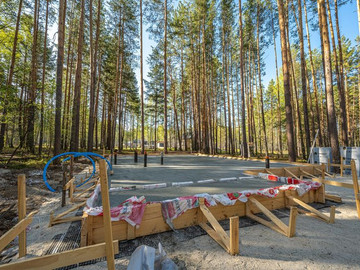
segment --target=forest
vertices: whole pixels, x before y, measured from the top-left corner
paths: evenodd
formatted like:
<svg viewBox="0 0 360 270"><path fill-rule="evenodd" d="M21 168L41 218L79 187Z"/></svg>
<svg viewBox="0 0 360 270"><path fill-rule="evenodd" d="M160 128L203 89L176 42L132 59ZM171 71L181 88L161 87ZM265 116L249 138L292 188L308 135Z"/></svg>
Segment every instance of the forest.
<svg viewBox="0 0 360 270"><path fill-rule="evenodd" d="M138 149L160 151L189 151L213 154L224 153L246 157L263 157L284 158L290 161L307 160L312 145L331 147L335 161L340 160L339 147L360 145L360 96L359 35L356 40L348 38L339 18L339 10L348 9L353 0L258 0L254 1L210 0L0 0L0 153L19 151L24 155L51 156L67 151L93 151L106 149L111 152ZM351 13L357 20L353 27L360 31L360 5L358 0ZM275 75L265 86L266 68L273 70ZM265 56L270 53L274 55L274 61L270 64ZM151 47L145 40L145 35L153 42ZM150 49L151 53L145 56L144 49ZM149 68L144 75L144 64Z"/></svg>

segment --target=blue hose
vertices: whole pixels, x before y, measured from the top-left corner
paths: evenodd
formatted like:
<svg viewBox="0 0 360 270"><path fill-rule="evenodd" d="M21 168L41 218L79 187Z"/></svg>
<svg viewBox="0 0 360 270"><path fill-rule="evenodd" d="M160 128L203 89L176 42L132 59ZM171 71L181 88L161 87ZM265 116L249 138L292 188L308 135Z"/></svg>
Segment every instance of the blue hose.
<svg viewBox="0 0 360 270"><path fill-rule="evenodd" d="M44 168L43 173L43 179L45 184L50 191L55 192L55 189L52 188L48 182L46 174L48 168L51 163L56 159L63 156L72 156L76 157L83 156L90 160L93 166L93 171L91 175L87 180L80 184L75 187L79 187L83 185L91 179L94 175L96 171L95 163L93 159L89 156L94 156L106 160L107 163L111 171L112 167L110 163L107 159L100 155L95 153L89 152L66 152L53 157L47 163ZM64 162L70 159L70 157L66 157L62 162Z"/></svg>

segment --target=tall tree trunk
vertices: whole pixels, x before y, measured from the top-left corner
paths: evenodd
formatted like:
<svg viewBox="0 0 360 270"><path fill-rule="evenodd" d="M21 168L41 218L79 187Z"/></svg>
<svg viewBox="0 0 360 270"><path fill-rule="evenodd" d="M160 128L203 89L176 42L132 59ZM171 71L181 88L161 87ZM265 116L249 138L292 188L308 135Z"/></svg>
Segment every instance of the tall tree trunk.
<svg viewBox="0 0 360 270"><path fill-rule="evenodd" d="M79 147L79 135L80 113L80 104L81 86L82 64L83 43L84 37L84 14L85 0L81 0L81 12L79 24L78 49L77 47L77 63L75 79L74 94L73 110L72 121L71 134L70 151L77 152Z"/></svg>
<svg viewBox="0 0 360 270"><path fill-rule="evenodd" d="M341 136L342 144L345 146L349 145L348 144L348 134L347 127L346 106L345 97L343 88L342 77L340 71L339 63L337 55L337 52L334 33L330 7L329 0L326 0L326 4L329 18L329 24L331 36L331 40L333 48L333 52L336 76L338 91L339 92L340 110Z"/></svg>
<svg viewBox="0 0 360 270"><path fill-rule="evenodd" d="M164 151L166 155L168 152L168 136L167 131L168 133L167 126L167 0L164 0Z"/></svg>
<svg viewBox="0 0 360 270"><path fill-rule="evenodd" d="M307 38L309 57L311 70L313 86L315 101L315 105L317 117L316 116L319 132L318 137L319 135L319 145L322 146L323 144L322 128L322 124L320 114L318 98L318 92L316 80L315 69L312 54L310 39L310 34L308 24L306 1L304 1L304 10L305 14L306 32Z"/></svg>
<svg viewBox="0 0 360 270"><path fill-rule="evenodd" d="M298 24L298 31L300 42L300 47L301 69L301 77L302 87L303 105L304 121L306 148L306 156L310 155L309 154L310 149L311 145L310 139L310 135L309 118L308 114L307 93L306 71L306 64L304 47L303 28L302 6L302 0L298 0L298 17L299 15Z"/></svg>
<svg viewBox="0 0 360 270"><path fill-rule="evenodd" d="M33 33L32 55L31 76L31 87L29 92L27 120L27 129L26 144L31 153L35 153L34 129L35 121L36 96L37 88L37 47L38 25L38 14L39 4L38 0L35 0L34 14Z"/></svg>
<svg viewBox="0 0 360 270"><path fill-rule="evenodd" d="M344 65L342 48L342 44L339 24L338 13L338 5L337 0L334 0L335 8L336 32L337 31L338 50L339 56L339 68L340 78L341 92L339 92L340 98L340 110L342 122L343 145L343 146L347 146L349 145L349 141L348 134L349 136L348 121L346 101L346 95L344 71Z"/></svg>
<svg viewBox="0 0 360 270"><path fill-rule="evenodd" d="M261 62L260 53L261 55L260 48L260 5L258 1L257 8L257 57L259 85L260 96L261 110L262 127L264 135L265 153L267 157L269 155L268 150L268 144L266 130L265 117L264 108L263 93L261 75Z"/></svg>
<svg viewBox="0 0 360 270"><path fill-rule="evenodd" d="M332 76L331 57L330 42L329 37L327 20L325 4L325 0L318 0L319 14L319 20L321 20L321 34L323 38L324 54L324 70L326 93L327 106L328 122L328 130L330 139L330 143L332 150L333 161L336 163L340 163L340 157L338 135L337 130L335 110L334 99L332 84Z"/></svg>
<svg viewBox="0 0 360 270"><path fill-rule="evenodd" d="M49 0L46 0L46 9L45 32L44 37L43 56L43 60L42 79L41 100L41 105L40 124L40 130L39 149L39 155L43 154L42 153L43 140L44 124L44 109L45 89L45 72L46 64L47 44L47 40L48 20L48 12Z"/></svg>
<svg viewBox="0 0 360 270"><path fill-rule="evenodd" d="M285 28L285 21L283 0L277 0L278 6L279 18L279 22L281 42L282 61L283 77L284 91L285 97L286 119L287 142L288 148L289 157L289 161L294 162L296 161L296 156L294 140L293 122L291 100L291 93L290 88L289 73L287 55L288 53L287 48L287 44Z"/></svg>
<svg viewBox="0 0 360 270"><path fill-rule="evenodd" d="M11 60L8 78L7 81L7 87L11 87L12 86L12 82L14 71L16 58L17 46L18 35L20 23L22 8L22 6L23 0L20 0L17 15L16 26L14 36L14 37ZM3 150L4 146L5 137L6 125L7 105L6 96L4 99L4 105L2 117L0 118L1 122L0 129L0 152Z"/></svg>
<svg viewBox="0 0 360 270"><path fill-rule="evenodd" d="M59 0L59 8L58 31L58 49L57 60L56 83L56 94L55 115L55 119L54 123L55 127L54 136L54 155L58 155L60 153L61 145L61 120L62 91L63 66L64 58L64 45L65 35L64 31L66 14L66 0Z"/></svg>
<svg viewBox="0 0 360 270"><path fill-rule="evenodd" d="M89 115L89 119L87 145L87 151L92 151L93 147L94 134L95 114L96 109L94 105L95 104L96 82L97 61L97 57L99 40L100 32L101 10L101 0L98 0L97 10L96 31L95 40L95 44L93 44L92 15L92 0L90 0L90 45L90 63L91 67L90 70L91 74L90 83L90 100Z"/></svg>
<svg viewBox="0 0 360 270"><path fill-rule="evenodd" d="M143 79L143 38L142 11L142 0L140 0L140 87L141 107L141 153L144 154L145 148L145 142L144 131L145 127L144 118L144 98ZM166 93L165 95L165 100L166 98ZM166 25L165 23L165 27L166 29ZM166 58L164 58L165 60L166 62ZM163 84L166 84L166 80L165 83Z"/></svg>
<svg viewBox="0 0 360 270"><path fill-rule="evenodd" d="M241 0L239 0L239 22L240 34L239 38L240 52L240 68L241 90L241 123L242 145L242 151L244 159L249 157L247 138L246 135L246 124L245 103L245 93L244 72L244 61L243 42L244 36L243 32L242 17Z"/></svg>

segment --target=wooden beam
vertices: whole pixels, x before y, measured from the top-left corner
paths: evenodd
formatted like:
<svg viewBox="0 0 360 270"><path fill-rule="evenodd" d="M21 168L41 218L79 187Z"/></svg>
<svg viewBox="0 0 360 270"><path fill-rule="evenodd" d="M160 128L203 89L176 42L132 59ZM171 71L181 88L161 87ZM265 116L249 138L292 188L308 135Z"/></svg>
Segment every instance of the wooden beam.
<svg viewBox="0 0 360 270"><path fill-rule="evenodd" d="M296 179L299 180L300 180L297 176L290 171L288 169L284 168L285 172L286 172Z"/></svg>
<svg viewBox="0 0 360 270"><path fill-rule="evenodd" d="M268 227L273 230L286 236L287 236L287 232L286 232L282 230L277 226L276 225L257 216L251 213L247 213L247 217L248 217L254 220L263 225Z"/></svg>
<svg viewBox="0 0 360 270"><path fill-rule="evenodd" d="M76 205L60 214L53 218L55 219L55 220L60 218L78 209L82 207L86 204L86 202L82 202L82 203Z"/></svg>
<svg viewBox="0 0 360 270"><path fill-rule="evenodd" d="M76 178L72 178L65 184L64 189L67 190L70 188L75 179Z"/></svg>
<svg viewBox="0 0 360 270"><path fill-rule="evenodd" d="M300 168L300 170L299 168L300 172L311 177L311 178L315 178L315 176L305 171Z"/></svg>
<svg viewBox="0 0 360 270"><path fill-rule="evenodd" d="M18 176L18 221L22 221L25 218L26 214L26 179L24 174L22 174ZM25 256L26 254L26 230L22 230L19 235L19 256L20 258Z"/></svg>
<svg viewBox="0 0 360 270"><path fill-rule="evenodd" d="M103 212L104 228L106 249L107 265L109 270L115 270L114 256L113 239L111 221L110 206L109 197L108 182L106 165L105 160L100 160L99 164L100 170L101 197L102 197Z"/></svg>
<svg viewBox="0 0 360 270"><path fill-rule="evenodd" d="M313 178L312 181L314 181L325 184L335 186L347 188L353 189L354 188L353 184L345 183L340 182L332 180L324 180L317 178Z"/></svg>
<svg viewBox="0 0 360 270"><path fill-rule="evenodd" d="M287 226L278 218L272 213L267 208L254 198L253 197L249 197L248 199L251 203L255 204L257 208L258 208L273 222L283 231L286 232L288 231L288 226Z"/></svg>
<svg viewBox="0 0 360 270"><path fill-rule="evenodd" d="M322 213L316 209L302 201L292 196L287 195L287 198L298 204L309 211L315 214L321 218L328 223L330 223L330 217Z"/></svg>
<svg viewBox="0 0 360 270"><path fill-rule="evenodd" d="M106 244L104 243L94 245L80 248L63 252L30 259L18 262L2 265L0 267L1 270L17 270L19 269L24 270L29 269L46 270L51 269L58 268L83 262L99 258L106 256ZM117 254L119 252L118 241L113 241L112 247Z"/></svg>
<svg viewBox="0 0 360 270"><path fill-rule="evenodd" d="M55 219L52 220L51 225L49 223L49 227L50 227L54 225L68 222L78 221L82 220L82 216L73 216L75 217L71 217Z"/></svg>
<svg viewBox="0 0 360 270"><path fill-rule="evenodd" d="M351 169L352 173L353 187L355 198L356 205L358 217L360 220L360 200L358 196L360 189L359 191L359 186L357 173L355 161L353 160L351 160Z"/></svg>
<svg viewBox="0 0 360 270"><path fill-rule="evenodd" d="M200 203L200 208L204 215L212 226L223 242L227 249L228 251L230 248L230 241L229 237L216 219L212 214L208 208L204 205L201 205Z"/></svg>
<svg viewBox="0 0 360 270"><path fill-rule="evenodd" d="M339 203L340 203L342 202L342 198L339 196L326 193L325 194L325 199Z"/></svg>
<svg viewBox="0 0 360 270"><path fill-rule="evenodd" d="M29 224L31 224L33 215L37 212L35 211L33 212L32 212L24 219L19 222L7 232L3 235L1 236L0 241L0 252L17 236L26 229Z"/></svg>
<svg viewBox="0 0 360 270"><path fill-rule="evenodd" d="M235 255L239 253L239 217L237 216L235 217L230 217L230 248L229 252L231 255Z"/></svg>
<svg viewBox="0 0 360 270"><path fill-rule="evenodd" d="M290 217L289 222L288 233L287 235L289 238L295 236L296 228L296 222L297 212L297 208L295 207L290 207Z"/></svg>
<svg viewBox="0 0 360 270"><path fill-rule="evenodd" d="M199 226L206 231L206 233L218 243L222 248L228 252L229 251L227 247L225 245L217 232L212 228L205 223L200 223Z"/></svg>

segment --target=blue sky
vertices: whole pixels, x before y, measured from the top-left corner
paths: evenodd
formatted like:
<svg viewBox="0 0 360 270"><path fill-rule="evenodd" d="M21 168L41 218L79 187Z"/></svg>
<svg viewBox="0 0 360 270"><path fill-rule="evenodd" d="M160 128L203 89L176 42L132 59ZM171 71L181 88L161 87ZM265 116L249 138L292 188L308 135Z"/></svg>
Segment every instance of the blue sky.
<svg viewBox="0 0 360 270"><path fill-rule="evenodd" d="M341 34L350 39L353 45L357 36L359 35L357 16L356 1L352 0L338 9L339 15L340 30ZM265 64L265 70L266 74L263 77L263 84L266 88L271 79L276 79L275 61L274 50L273 45L270 45L266 50L263 56L263 60ZM145 30L147 26L144 26L143 34L144 36L143 50L144 56L144 79L147 80L148 79L147 74L149 72L149 68L146 62L147 57L151 54L152 48L150 47L156 45L151 39L150 41L148 34ZM320 41L319 32L315 31L310 33L311 37L311 43L312 49L316 48L320 49ZM277 44L277 52L279 70L281 67L280 37L278 35L276 40ZM139 68L136 72L138 81L140 81ZM305 46L305 52L307 52L307 42L305 38L306 45ZM312 15L309 12L309 21ZM335 20L333 19L334 27L335 25ZM306 33L305 30L305 23L304 26L304 33Z"/></svg>

